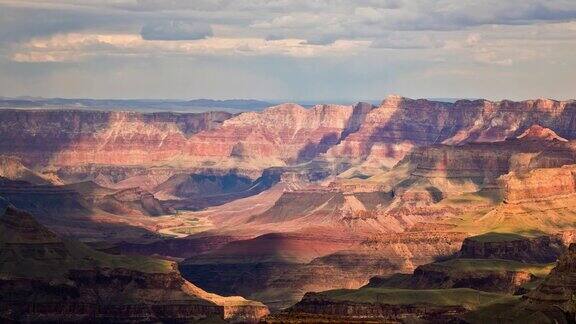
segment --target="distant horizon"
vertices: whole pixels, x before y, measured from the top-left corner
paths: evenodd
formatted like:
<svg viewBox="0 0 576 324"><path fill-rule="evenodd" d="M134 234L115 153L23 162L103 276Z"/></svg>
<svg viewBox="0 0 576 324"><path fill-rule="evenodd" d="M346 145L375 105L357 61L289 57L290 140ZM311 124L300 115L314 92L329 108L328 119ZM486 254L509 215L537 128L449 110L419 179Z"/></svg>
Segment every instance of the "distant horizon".
<svg viewBox="0 0 576 324"><path fill-rule="evenodd" d="M536 96L524 98L515 98L505 97L501 98L475 97L434 97L412 96L407 96L400 94L384 94L381 98L361 99L351 99L347 98L341 99L306 99L284 98L230 97L207 97L173 98L151 97L78 97L46 96L22 95L16 96L0 95L0 100L27 100L31 101L46 100L82 100L105 101L131 101L168 102L180 103L196 101L213 101L217 102L234 101L255 101L263 103L276 104L288 103L307 104L353 104L361 102L374 103L379 103L383 100L392 95L396 95L410 99L422 99L434 101L454 102L460 100L485 100L497 102L503 100L518 101L522 101L544 99L558 101L571 101L576 100L576 96L572 98L557 98L541 96Z"/></svg>

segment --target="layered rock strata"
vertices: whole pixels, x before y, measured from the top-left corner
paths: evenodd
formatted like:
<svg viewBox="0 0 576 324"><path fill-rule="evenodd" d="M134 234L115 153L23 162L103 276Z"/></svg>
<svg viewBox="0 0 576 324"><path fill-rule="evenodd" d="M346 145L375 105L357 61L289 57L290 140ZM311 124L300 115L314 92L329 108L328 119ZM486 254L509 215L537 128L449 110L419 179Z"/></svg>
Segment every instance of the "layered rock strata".
<svg viewBox="0 0 576 324"><path fill-rule="evenodd" d="M208 293L185 281L177 271L174 263L149 258L116 256L94 251L78 242L64 240L40 225L28 214L15 209L2 199L0 203L0 318L7 321L43 322L50 321L187 321L205 318L217 318L241 321L256 321L268 313L267 308L261 304L236 297L223 297Z"/></svg>

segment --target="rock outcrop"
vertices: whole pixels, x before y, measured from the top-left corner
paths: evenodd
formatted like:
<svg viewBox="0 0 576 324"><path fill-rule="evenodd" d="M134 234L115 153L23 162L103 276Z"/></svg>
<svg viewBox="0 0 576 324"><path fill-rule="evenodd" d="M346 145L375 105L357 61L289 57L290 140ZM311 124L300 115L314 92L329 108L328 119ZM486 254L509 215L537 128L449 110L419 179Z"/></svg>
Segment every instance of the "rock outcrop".
<svg viewBox="0 0 576 324"><path fill-rule="evenodd" d="M43 184L60 183L59 179L53 175L47 175L39 174L31 170L23 165L19 158L8 156L0 155L0 177L10 180L19 181L23 181L35 184Z"/></svg>
<svg viewBox="0 0 576 324"><path fill-rule="evenodd" d="M509 294L521 294L525 292L527 287L547 275L554 263L542 264L530 264L507 260L471 259L454 259L448 261L436 262L418 266L411 275L397 274L386 277L372 277L366 287L383 288L422 289L436 289L469 288L481 291Z"/></svg>
<svg viewBox="0 0 576 324"><path fill-rule="evenodd" d="M539 124L555 131L561 136L568 139L574 138L575 130L570 121L575 112L573 103L542 99L517 102L508 101L492 102L484 100L461 100L454 103L437 102L425 100L414 100L397 96L390 96L382 102L380 106L368 113L363 124L358 131L348 136L340 143L328 152L329 156L354 159L372 157L379 157L388 167L401 159L414 147L443 143L451 145L469 142L495 142L514 137L534 124Z"/></svg>
<svg viewBox="0 0 576 324"><path fill-rule="evenodd" d="M504 201L510 204L521 204L525 202L543 201L565 197L576 194L576 166L572 165L568 165L560 168L536 169L525 173L513 172L504 176L499 179L504 192Z"/></svg>
<svg viewBox="0 0 576 324"><path fill-rule="evenodd" d="M6 110L0 110L0 137L4 139L0 145L0 152L20 157L25 165L41 165L45 164L64 165L99 164L124 165L141 165L156 161L172 159L181 153L181 148L188 138L196 133L214 128L230 117L230 113L213 112L194 114L166 113L148 113L74 110Z"/></svg>
<svg viewBox="0 0 576 324"><path fill-rule="evenodd" d="M150 258L115 256L92 250L81 243L62 239L39 224L28 214L14 208L2 199L0 221L0 316L5 321L30 321L35 322L52 321L188 321L211 317L243 321L256 321L268 313L267 308L261 304L236 297L223 297L205 292L183 279L178 272L174 263Z"/></svg>
<svg viewBox="0 0 576 324"><path fill-rule="evenodd" d="M534 289L524 295L521 299L501 305L496 304L488 306L483 309L476 310L462 316L466 322L477 323L488 322L511 323L573 323L576 319L576 301L575 297L576 287L576 245L572 244L567 250L559 259L556 265L551 271L549 275Z"/></svg>
<svg viewBox="0 0 576 324"><path fill-rule="evenodd" d="M414 149L405 159L405 163L411 164L412 186L428 186L437 190L445 196L462 194L464 192L476 192L483 189L497 189L505 192L506 200L514 200L516 193L512 192L523 185L516 184L513 180L525 181L526 176L532 170L539 169L558 168L576 163L576 150L573 142L558 140L551 130L534 125L520 137L492 143L467 143L459 146L445 145L433 145ZM541 198L545 197L547 190L543 190ZM557 171L541 171L544 173ZM551 185L541 183L542 186ZM567 179L559 181L570 181Z"/></svg>
<svg viewBox="0 0 576 324"><path fill-rule="evenodd" d="M174 210L166 206L152 194L139 188L131 188L129 189L125 189L106 196L100 199L96 202L96 206L101 209L112 214L123 215L137 212L147 216L157 216L173 214Z"/></svg>
<svg viewBox="0 0 576 324"><path fill-rule="evenodd" d="M301 320L305 323L324 322L387 322L398 323L416 321L420 321L437 323L454 322L458 323L456 316L494 302L501 302L510 301L510 297L468 289L420 290L370 288L366 287L356 290L339 289L317 293L307 293L302 300L285 311L269 318L272 323L278 322L282 323Z"/></svg>
<svg viewBox="0 0 576 324"><path fill-rule="evenodd" d="M239 295L249 298L257 298L272 308L284 308L299 300L306 292L342 288L358 288L368 283L369 279L376 275L388 276L398 272L409 273L418 265L431 262L439 255L450 255L457 252L463 239L462 235L452 235L448 233L421 233L389 234L366 243L363 238L345 237L342 232L316 228L305 234L290 233L282 234L268 234L253 239L231 242L215 250L191 257L179 264L184 277L205 289L224 295L230 294Z"/></svg>
<svg viewBox="0 0 576 324"><path fill-rule="evenodd" d="M513 260L528 263L547 263L556 261L563 251L564 247L562 242L558 237L544 236L530 238L519 235L503 233L488 233L478 236L466 238L459 253L459 257L463 258L480 259L500 259Z"/></svg>
<svg viewBox="0 0 576 324"><path fill-rule="evenodd" d="M540 285L535 289L526 295L524 305L527 309L553 313L564 315L568 322L576 320L576 244L571 244L566 253L560 257L556 266Z"/></svg>

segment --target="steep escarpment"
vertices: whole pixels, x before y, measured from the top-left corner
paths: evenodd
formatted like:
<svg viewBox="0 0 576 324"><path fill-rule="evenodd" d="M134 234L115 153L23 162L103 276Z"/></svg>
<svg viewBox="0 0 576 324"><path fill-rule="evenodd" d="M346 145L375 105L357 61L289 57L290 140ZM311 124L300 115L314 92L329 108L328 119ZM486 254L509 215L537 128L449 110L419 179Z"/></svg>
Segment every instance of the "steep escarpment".
<svg viewBox="0 0 576 324"><path fill-rule="evenodd" d="M284 308L299 300L306 292L342 288L358 288L366 284L371 277L377 275L391 275L398 272L407 273L413 271L415 266L433 261L436 257L450 255L457 251L463 239L462 235L453 235L445 233L411 233L388 235L366 242L364 238L345 236L339 231L330 231L317 227L306 233L266 234L253 239L231 242L213 251L189 258L179 265L183 275L203 288L221 294L237 294L248 298L260 300L274 308Z"/></svg>
<svg viewBox="0 0 576 324"><path fill-rule="evenodd" d="M260 113L252 112L244 113L225 122L219 129L209 132L203 132L194 137L187 143L186 150L188 154L213 160L220 158L225 158L242 163L250 163L255 166L277 166L310 160L318 154L326 151L340 140L342 134L348 126L348 121L352 113L352 106L320 105L307 109L296 104L283 104L265 110Z"/></svg>
<svg viewBox="0 0 576 324"><path fill-rule="evenodd" d="M40 225L27 213L17 210L2 199L0 203L0 319L11 321L187 321L211 317L247 321L254 321L267 314L267 308L261 304L236 297L223 297L208 293L185 281L177 271L174 263L150 258L115 256L95 251L78 242L63 239Z"/></svg>
<svg viewBox="0 0 576 324"><path fill-rule="evenodd" d="M436 143L444 127L450 104L423 100L411 100L397 96L389 96L380 106L368 112L364 118L364 121L357 131L349 135L340 143L326 154L331 157L356 159L369 157L374 158L378 157L391 166L399 160L415 146L431 144Z"/></svg>
<svg viewBox="0 0 576 324"><path fill-rule="evenodd" d="M505 233L488 233L483 235L466 238L463 243L460 251L459 256L463 258L482 259L502 259L513 260L528 263L545 263L554 262L560 256L563 251L563 243L559 238L552 236L525 237L520 235Z"/></svg>
<svg viewBox="0 0 576 324"><path fill-rule="evenodd" d="M349 290L345 289L306 294L302 300L282 313L271 317L270 322L288 322L292 320L304 319L303 323L312 323L326 320L338 322L390 322L395 323L409 321L449 322L458 315L494 302L507 302L515 298L497 294L481 292L469 289L419 290L401 289L363 288L356 290Z"/></svg>
<svg viewBox="0 0 576 324"><path fill-rule="evenodd" d="M361 127L328 152L329 156L354 160L363 159L373 160L377 158L381 160L381 164L389 167L396 163L415 147L444 143L450 145L472 142L495 142L519 135L535 123L551 129L561 136L569 139L574 138L575 130L571 122L575 109L574 102L562 102L544 99L516 102L508 101L492 102L484 100L461 100L454 103L437 102L425 100L416 100L395 96L390 96L382 102L380 106L368 113Z"/></svg>
<svg viewBox="0 0 576 324"><path fill-rule="evenodd" d="M313 160L348 167L357 167L369 173L384 167L390 168L415 148L436 144L452 145L473 142L495 142L520 135L536 123L556 133L547 132L546 140L573 139L576 135L576 126L572 125L575 103L549 100L507 101L465 100L449 103L390 96L377 107L361 103L355 106L319 105L307 109L295 104L284 104L266 109L261 112L246 112L235 116L216 112L198 114L115 112L69 110L1 110L0 136L5 140L0 146L0 153L13 155L20 158L26 167L50 166L49 171L59 173L70 179L87 171L110 175L107 180L114 184L136 175L148 191L151 182L159 183L184 170L193 171L214 170L227 171L234 169L255 179L268 167L292 165ZM167 166L180 169L168 174L127 171L127 167L133 168ZM125 177L111 174L104 169L124 167ZM342 172L341 168L335 168L335 173ZM127 180L133 184L139 181Z"/></svg>
<svg viewBox="0 0 576 324"><path fill-rule="evenodd" d="M562 137L570 139L576 136L576 127L570 123L575 112L574 103L540 99L517 102L506 101L494 102L483 100L470 101L466 100L449 103L390 96L375 108L367 104L360 104L356 106L320 105L307 109L295 104L284 104L258 112L247 112L233 117L229 114L213 112L200 114L113 112L68 110L1 110L0 136L5 139L0 148L0 153L9 153L22 158L25 165L76 166L86 164L109 165L151 165L167 162L176 165L217 168L230 168L234 166L255 170L310 160L325 152L328 159L379 161L381 165L392 166L414 147L443 143L449 145L470 142L492 142L519 135L534 123L549 128Z"/></svg>
<svg viewBox="0 0 576 324"><path fill-rule="evenodd" d="M549 275L534 289L526 294L521 299L514 302L501 305L490 305L464 315L463 318L469 322L492 322L496 321L504 323L518 323L523 322L546 323L572 323L576 318L575 282L576 268L576 245L572 244L567 250L559 259L556 265L551 271Z"/></svg>
<svg viewBox="0 0 576 324"><path fill-rule="evenodd" d="M144 161L149 162L172 158L180 153L182 144L193 134L216 127L232 115L228 113L214 112L195 114L163 113L149 113L69 110L0 110L0 136L4 139L0 145L0 152L20 157L26 165L53 164L59 165L100 164L109 164L142 165Z"/></svg>
<svg viewBox="0 0 576 324"><path fill-rule="evenodd" d="M520 204L524 202L533 202L539 200L548 200L561 198L576 194L576 184L575 180L576 174L576 167L573 165L568 165L560 168L542 169L538 169L525 173L514 172L502 177L500 180L501 185L504 189L504 198L507 203L514 204Z"/></svg>
<svg viewBox="0 0 576 324"><path fill-rule="evenodd" d="M411 275L399 274L386 277L372 277L367 287L380 288L429 289L469 288L483 291L509 294L525 292L525 288L548 274L558 256L565 250L559 238L544 236L532 238L509 234L490 233L465 239L459 252L447 260L424 264L417 267Z"/></svg>
<svg viewBox="0 0 576 324"><path fill-rule="evenodd" d="M542 168L552 169L576 163L576 150L573 142L561 139L550 130L533 124L522 136L492 143L469 143L457 146L445 145L433 145L414 149L396 169L401 169L405 163L410 169L410 179L399 184L399 188L405 187L413 191L428 189L437 191L443 197L461 194L467 192L477 192L481 190L496 190L506 193L506 199L510 199L514 179L522 181L531 170ZM502 181L501 176L505 179L512 178L510 186L506 181ZM399 173L394 169L389 173Z"/></svg>
<svg viewBox="0 0 576 324"><path fill-rule="evenodd" d="M349 132L354 131L363 120L361 116L363 108L353 115L352 106L320 105L307 109L295 104L284 104L258 112L249 112L234 116L227 113L214 112L198 114L114 112L68 110L2 110L1 115L0 136L5 140L0 147L0 153L8 153L20 158L25 167L38 168L56 174L66 182L94 181L104 186L123 189L137 186L148 191L175 176L186 174L225 174L233 170L241 176L257 179L266 168L308 161L337 143L345 130Z"/></svg>
<svg viewBox="0 0 576 324"><path fill-rule="evenodd" d="M567 318L574 320L576 313L576 301L575 297L576 285L576 244L571 244L566 253L560 257L556 266L540 285L531 292L526 295L525 302L525 306L527 309L543 311L550 310L561 310Z"/></svg>

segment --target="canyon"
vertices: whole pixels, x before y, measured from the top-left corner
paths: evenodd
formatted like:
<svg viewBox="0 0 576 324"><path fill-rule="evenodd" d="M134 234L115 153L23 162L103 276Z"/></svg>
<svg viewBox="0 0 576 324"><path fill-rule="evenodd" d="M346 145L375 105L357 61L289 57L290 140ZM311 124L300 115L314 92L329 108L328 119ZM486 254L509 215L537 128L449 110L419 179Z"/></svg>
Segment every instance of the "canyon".
<svg viewBox="0 0 576 324"><path fill-rule="evenodd" d="M170 263L171 271L163 276L126 269L71 266L65 276L74 282L74 294L90 296L96 291L111 295L110 287L98 287L99 281L123 283L132 280L144 283L143 291L161 285L171 292L153 292L171 302L145 308L105 308L100 316L122 316L139 313L154 319L160 313L191 318L196 315L257 320L272 311L265 321L334 321L345 316L351 321L374 320L402 321L412 318L436 321L457 318L461 320L482 318L484 308L513 303L529 304L528 299L546 294L545 282L560 286L563 279L545 279L559 257L570 253L576 225L576 102L545 99L521 101L458 100L454 103L389 96L376 106L364 102L353 105L317 105L307 108L293 102L242 113L215 112L193 113L114 111L74 109L0 109L0 197L9 201L8 214L33 215L42 234L76 242L106 258L143 258ZM219 297L186 308L180 298L194 293ZM29 289L44 282L9 280L0 290ZM69 316L85 316L94 303L93 299L71 307ZM220 296L242 296L245 304L217 304ZM5 302L2 310L29 307L25 299ZM54 305L37 308L55 314ZM424 305L427 299L439 302Z"/></svg>
<svg viewBox="0 0 576 324"><path fill-rule="evenodd" d="M93 250L79 242L62 238L42 226L29 214L15 208L2 198L0 204L0 273L1 277L0 318L7 321L13 320L38 322L43 321L186 321L207 318L218 318L236 321L255 321L269 313L265 305L239 297L223 297L206 292L183 279L172 262L143 257L114 256Z"/></svg>

